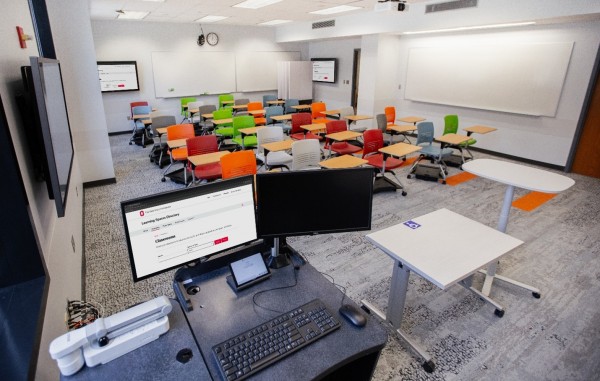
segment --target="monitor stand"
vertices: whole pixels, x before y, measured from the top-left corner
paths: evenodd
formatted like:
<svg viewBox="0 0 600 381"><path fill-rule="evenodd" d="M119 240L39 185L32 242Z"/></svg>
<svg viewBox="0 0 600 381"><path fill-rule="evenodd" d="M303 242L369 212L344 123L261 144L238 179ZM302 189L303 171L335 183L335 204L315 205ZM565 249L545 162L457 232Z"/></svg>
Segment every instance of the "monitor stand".
<svg viewBox="0 0 600 381"><path fill-rule="evenodd" d="M275 269L281 268L287 266L291 263L290 254L297 254L294 249L287 245L285 237L281 238L277 237L273 239L273 246L271 249L271 255L270 255L267 263L270 268Z"/></svg>

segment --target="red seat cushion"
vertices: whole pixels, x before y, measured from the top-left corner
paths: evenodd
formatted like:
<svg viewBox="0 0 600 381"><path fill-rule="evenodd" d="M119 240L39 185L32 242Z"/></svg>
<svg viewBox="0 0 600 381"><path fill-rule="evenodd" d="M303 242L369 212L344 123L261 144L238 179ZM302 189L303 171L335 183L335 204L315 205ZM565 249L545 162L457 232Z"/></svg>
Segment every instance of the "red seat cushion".
<svg viewBox="0 0 600 381"><path fill-rule="evenodd" d="M333 142L331 149L332 151L337 153L340 155L348 154L352 154L358 152L362 150L361 148L353 145L346 142L335 142L334 144Z"/></svg>
<svg viewBox="0 0 600 381"><path fill-rule="evenodd" d="M378 168L382 168L383 164L383 154L374 154L363 158L368 161L368 164ZM386 158L386 169L392 169L400 167L404 164L403 160L391 157Z"/></svg>
<svg viewBox="0 0 600 381"><path fill-rule="evenodd" d="M322 137L318 135L308 132L306 134L302 133L291 134L290 137L295 140L314 139L318 140L322 140Z"/></svg>
<svg viewBox="0 0 600 381"><path fill-rule="evenodd" d="M206 165L196 166L194 170L194 175L196 179L205 180L210 180L217 179L222 177L222 172L220 163L211 163Z"/></svg>

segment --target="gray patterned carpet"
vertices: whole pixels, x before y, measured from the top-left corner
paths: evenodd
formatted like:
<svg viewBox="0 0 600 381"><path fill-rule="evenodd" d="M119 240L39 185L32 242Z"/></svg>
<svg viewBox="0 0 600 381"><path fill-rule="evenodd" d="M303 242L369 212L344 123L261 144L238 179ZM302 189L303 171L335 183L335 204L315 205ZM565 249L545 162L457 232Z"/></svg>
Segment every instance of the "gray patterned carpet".
<svg viewBox="0 0 600 381"><path fill-rule="evenodd" d="M600 295L600 180L569 174L576 182L575 186L530 213L512 208L507 232L526 243L502 259L497 272L541 289L542 299L534 299L528 291L504 284L494 285L491 296L507 308L503 318L496 317L492 308L458 285L444 292L415 274L411 275L402 329L429 351L436 363L436 372L429 374L423 371L419 362L392 333L379 361L374 379L379 381L388 380L600 380L600 311L598 303ZM110 136L117 180L116 184L85 189L85 220L86 300L102 304L105 314L111 314L158 295L174 296L171 287L172 272L133 284L119 207L119 201L162 191L182 188L177 183L160 181L161 170L148 160L149 147L128 146L128 135ZM444 207L492 227L496 227L505 186L480 178L453 187L405 177L406 169L399 169L398 173L409 193L407 197L392 193L375 194L373 202L372 232ZM349 297L357 302L366 298L385 311L389 289L392 260L365 240L365 232L296 237L288 240L320 271L330 274L338 284L345 286ZM515 198L527 193L517 189ZM450 167L450 175L458 173L458 169ZM440 252L444 252L444 242L439 242ZM476 276L475 283L480 284L483 278Z"/></svg>

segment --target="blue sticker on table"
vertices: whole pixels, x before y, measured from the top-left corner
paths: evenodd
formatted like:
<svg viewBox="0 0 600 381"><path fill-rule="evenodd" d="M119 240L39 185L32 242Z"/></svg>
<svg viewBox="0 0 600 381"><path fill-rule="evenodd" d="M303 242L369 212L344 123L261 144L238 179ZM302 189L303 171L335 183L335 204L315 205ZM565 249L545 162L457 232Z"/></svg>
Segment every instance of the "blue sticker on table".
<svg viewBox="0 0 600 381"><path fill-rule="evenodd" d="M404 222L403 224L408 227L412 229L416 229L420 227L421 227L421 225L413 221L409 221L411 220Z"/></svg>

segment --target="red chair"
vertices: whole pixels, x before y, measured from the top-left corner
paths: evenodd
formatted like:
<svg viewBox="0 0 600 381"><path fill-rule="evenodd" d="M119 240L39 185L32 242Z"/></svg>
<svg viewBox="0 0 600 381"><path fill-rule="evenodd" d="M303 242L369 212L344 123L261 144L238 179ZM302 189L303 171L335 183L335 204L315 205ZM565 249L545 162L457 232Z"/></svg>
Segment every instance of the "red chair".
<svg viewBox="0 0 600 381"><path fill-rule="evenodd" d="M195 136L194 127L192 124L180 124L167 127L167 141L191 138ZM168 151L171 161L168 167L163 173L163 178L160 180L164 182L166 180L165 176L172 165L176 162L184 162L184 181L187 185L187 166L185 165L187 161L187 146L180 147L167 150Z"/></svg>
<svg viewBox="0 0 600 381"><path fill-rule="evenodd" d="M250 114L250 111L263 110L263 107L262 102L251 102L247 104L247 110ZM262 114L252 114L254 117L256 126L261 125L266 125L266 119L264 113Z"/></svg>
<svg viewBox="0 0 600 381"><path fill-rule="evenodd" d="M328 137L326 138L324 148L336 153L339 155L352 154L359 152L362 149L345 141L337 142L330 142ZM326 123L327 134L330 134L338 132L347 131L347 124L345 120L333 120Z"/></svg>
<svg viewBox="0 0 600 381"><path fill-rule="evenodd" d="M381 174L376 179L376 181L384 181L393 186L392 190L404 188L396 175L392 170L401 166L405 163L403 160L390 157L385 158L385 163L384 160L384 154L380 153L378 150L384 146L384 140L382 131L378 129L373 129L364 131L363 138L364 142L362 158L368 161L367 164L379 169ZM391 173L397 180L398 184L393 183L393 182L385 177L385 172ZM406 191L402 190L402 195L406 196Z"/></svg>
<svg viewBox="0 0 600 381"><path fill-rule="evenodd" d="M330 121L330 119L327 119L323 113L321 112L326 111L326 104L322 102L316 102L311 104L311 113L313 121L312 123L314 124L321 123L326 123Z"/></svg>
<svg viewBox="0 0 600 381"><path fill-rule="evenodd" d="M292 115L291 124L290 137L295 140L314 139L320 140L324 139L321 136L308 132L299 126L313 124L313 120L310 113L296 113Z"/></svg>
<svg viewBox="0 0 600 381"><path fill-rule="evenodd" d="M216 135L203 135L187 139L186 142L188 158L191 156L218 152L218 143ZM213 163L195 166L188 160L187 165L188 169L191 170L193 182L197 180L204 180L208 181L221 178L222 174L220 161Z"/></svg>
<svg viewBox="0 0 600 381"><path fill-rule="evenodd" d="M396 119L395 115L396 115L394 106L387 106L386 108L385 106L384 112L386 116L387 122L387 124L395 124L395 119Z"/></svg>

